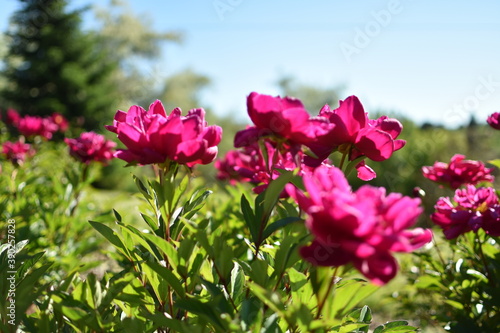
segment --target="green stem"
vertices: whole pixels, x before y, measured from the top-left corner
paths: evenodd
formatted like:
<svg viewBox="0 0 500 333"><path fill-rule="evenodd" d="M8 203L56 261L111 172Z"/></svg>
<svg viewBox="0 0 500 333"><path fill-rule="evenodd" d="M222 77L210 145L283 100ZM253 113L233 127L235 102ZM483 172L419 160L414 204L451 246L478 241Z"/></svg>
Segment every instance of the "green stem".
<svg viewBox="0 0 500 333"><path fill-rule="evenodd" d="M338 265L334 270L333 275L330 281L327 292L325 293L324 297L320 302L318 305L318 311L316 317L316 319L320 319L323 308L326 303L326 301L328 298L334 285L335 285L336 277L338 269Z"/></svg>
<svg viewBox="0 0 500 333"><path fill-rule="evenodd" d="M477 238L478 249L479 255L483 264L485 271L486 276L488 279L489 284L493 287L495 287L495 277L490 270L490 269L482 248L483 246L484 241L478 234L476 240Z"/></svg>
<svg viewBox="0 0 500 333"><path fill-rule="evenodd" d="M348 154L348 152L346 152L342 154L342 157L339 165L339 169L342 170L343 168L343 166L345 162L345 160Z"/></svg>
<svg viewBox="0 0 500 333"><path fill-rule="evenodd" d="M80 177L80 181L77 185L74 194L74 205L71 209L69 213L69 217L74 216L75 213L78 205L79 205L80 198L82 191L86 184L87 179L88 179L90 164L83 164L82 172L81 173Z"/></svg>

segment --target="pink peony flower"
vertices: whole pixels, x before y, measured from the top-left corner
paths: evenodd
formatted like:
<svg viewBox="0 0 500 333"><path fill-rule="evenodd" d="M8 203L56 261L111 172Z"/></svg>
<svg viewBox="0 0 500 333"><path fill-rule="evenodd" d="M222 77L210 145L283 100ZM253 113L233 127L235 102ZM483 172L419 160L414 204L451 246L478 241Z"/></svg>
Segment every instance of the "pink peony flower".
<svg viewBox="0 0 500 333"><path fill-rule="evenodd" d="M6 141L2 146L2 152L6 158L16 165L20 165L24 163L25 159L29 156L33 156L35 152L33 148L32 148L30 144L25 143L21 140L15 142Z"/></svg>
<svg viewBox="0 0 500 333"><path fill-rule="evenodd" d="M479 228L483 228L487 234L494 236L500 236L500 202L493 188L483 188L485 187L475 188L472 184L463 189L456 189L453 201L447 197L441 197L435 205L436 212L431 215L432 221L443 229L443 233L447 239L452 239L456 238L462 234L472 231L476 232Z"/></svg>
<svg viewBox="0 0 500 333"><path fill-rule="evenodd" d="M403 140L397 139L402 130L402 126L400 122L394 119L383 116L375 120L370 120L361 103L356 96L351 96L340 102L340 106L336 109L332 111L327 104L320 111L318 119L323 119L329 124L322 126L329 128L318 135L316 140L307 144L318 157L318 159L308 159L307 163L313 166L319 163L327 157L335 150L337 150L344 154L348 154L349 162L364 156L374 161L382 161L390 158L394 151L401 149L407 143ZM370 180L376 177L375 172L364 163L359 163L356 168L358 169L358 177L364 180Z"/></svg>
<svg viewBox="0 0 500 333"><path fill-rule="evenodd" d="M10 109L12 108L8 109L6 115L6 119L5 123L9 125L17 126L18 123L21 117L18 112L14 109Z"/></svg>
<svg viewBox="0 0 500 333"><path fill-rule="evenodd" d="M288 170L293 170L297 168L293 152L286 150L281 152L269 141L264 141L265 152L263 152L257 143L245 147L241 150L237 150L229 151L223 159L216 161L215 165L218 170L217 177L222 180L228 180L233 184L238 181L255 183L254 184L259 185L253 189L255 193L261 193L268 185L272 180L278 178L280 173L277 169Z"/></svg>
<svg viewBox="0 0 500 333"><path fill-rule="evenodd" d="M69 127L69 124L67 120L62 114L55 112L49 118L57 127L57 129L58 131L63 133L67 131Z"/></svg>
<svg viewBox="0 0 500 333"><path fill-rule="evenodd" d="M358 270L375 284L382 285L394 278L398 269L397 263L391 252L411 252L432 240L432 234L430 230L418 228L411 230L406 229L415 224L418 217L422 212L420 199L407 197L397 193L386 194L384 188L378 188L367 185L363 186L355 192L352 191L342 171L335 167L321 166L303 176L304 183L308 196L291 185L287 185L287 190L297 201L300 207L307 213L306 226L315 237L311 244L300 249L301 256L313 264L323 266L336 266L352 263Z"/></svg>
<svg viewBox="0 0 500 333"><path fill-rule="evenodd" d="M251 144L257 141L260 137L274 135L287 139L291 142L297 144L301 144L312 141L321 129L318 122L311 119L307 111L300 100L290 97L283 98L260 94L253 92L247 97L247 105L248 113L255 126L248 128L237 133L235 139L235 147L243 147Z"/></svg>
<svg viewBox="0 0 500 333"><path fill-rule="evenodd" d="M192 167L197 164L208 164L214 160L218 150L217 146L221 140L222 130L219 126L207 126L205 119L205 111L201 109L191 109L186 116L181 116L181 109L175 108L168 117L161 102L158 100L150 105L148 111L139 106L132 106L127 112L117 111L112 126L104 126L109 130L117 134L118 138L128 149L118 149L114 156L122 159L129 163L148 164L160 164L169 160Z"/></svg>
<svg viewBox="0 0 500 333"><path fill-rule="evenodd" d="M25 116L20 118L17 124L17 128L20 133L26 137L40 136L47 139L51 139L54 132L56 132L58 129L57 125L53 123L50 118L43 118L36 116Z"/></svg>
<svg viewBox="0 0 500 333"><path fill-rule="evenodd" d="M113 157L113 149L117 144L108 140L102 135L92 132L84 132L77 138L73 139L65 138L64 140L69 147L70 155L82 162L88 164L93 161L102 162L100 163L107 164Z"/></svg>
<svg viewBox="0 0 500 333"><path fill-rule="evenodd" d="M217 178L221 180L229 180L230 184L235 184L237 182L252 182L257 173L265 169L264 161L256 144L248 146L241 150L232 150L226 153L225 157L215 161L215 166L217 170Z"/></svg>
<svg viewBox="0 0 500 333"><path fill-rule="evenodd" d="M450 186L452 189L456 189L465 184L477 184L481 182L493 182L494 178L491 174L493 169L486 168L484 164L480 161L466 160L464 155L456 154L451 159L450 163L437 162L432 166L424 166L422 170L424 177L436 182Z"/></svg>
<svg viewBox="0 0 500 333"><path fill-rule="evenodd" d="M487 123L493 128L499 130L500 130L500 112L494 112L494 113L490 115L487 119Z"/></svg>

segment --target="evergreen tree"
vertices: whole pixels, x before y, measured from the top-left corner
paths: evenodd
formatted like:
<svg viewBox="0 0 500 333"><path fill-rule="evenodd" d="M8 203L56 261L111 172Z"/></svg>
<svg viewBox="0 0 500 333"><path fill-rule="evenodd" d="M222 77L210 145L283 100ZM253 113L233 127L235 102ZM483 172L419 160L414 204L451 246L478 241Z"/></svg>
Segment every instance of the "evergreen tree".
<svg viewBox="0 0 500 333"><path fill-rule="evenodd" d="M4 74L7 80L7 85L1 92L4 99L23 114L46 115L58 111L70 119L84 119L84 127L90 130L110 121L116 107L114 101L116 94L109 77L116 67L98 46L96 38L91 33L85 33L80 30L81 14L85 9L68 12L66 8L67 2L63 0L20 0L23 4L21 9L14 14L11 20L11 26L7 34L11 38Z"/></svg>

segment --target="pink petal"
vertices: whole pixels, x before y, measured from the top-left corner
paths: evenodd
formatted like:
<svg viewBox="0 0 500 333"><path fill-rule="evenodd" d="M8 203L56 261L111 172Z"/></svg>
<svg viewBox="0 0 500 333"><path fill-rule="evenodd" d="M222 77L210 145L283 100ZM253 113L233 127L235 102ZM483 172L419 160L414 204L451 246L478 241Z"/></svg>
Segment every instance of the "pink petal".
<svg viewBox="0 0 500 333"><path fill-rule="evenodd" d="M148 113L153 115L154 113L163 117L167 117L166 114L164 107L160 100L156 100L156 101L152 103L149 107Z"/></svg>
<svg viewBox="0 0 500 333"><path fill-rule="evenodd" d="M308 246L301 247L299 251L301 256L306 260L310 262L314 265L323 266L339 266L344 265L351 261L353 258L351 254L344 251L340 248L327 247L322 245L316 241L314 241Z"/></svg>
<svg viewBox="0 0 500 333"><path fill-rule="evenodd" d="M362 161L356 166L357 172L357 177L362 180L367 181L369 181L375 178L376 178L376 174L374 170L367 165L366 165L364 161Z"/></svg>
<svg viewBox="0 0 500 333"><path fill-rule="evenodd" d="M359 133L355 143L356 148L370 159L374 161L382 161L387 159L391 156L394 151L394 145L392 137L388 133L378 130L374 128L363 128Z"/></svg>

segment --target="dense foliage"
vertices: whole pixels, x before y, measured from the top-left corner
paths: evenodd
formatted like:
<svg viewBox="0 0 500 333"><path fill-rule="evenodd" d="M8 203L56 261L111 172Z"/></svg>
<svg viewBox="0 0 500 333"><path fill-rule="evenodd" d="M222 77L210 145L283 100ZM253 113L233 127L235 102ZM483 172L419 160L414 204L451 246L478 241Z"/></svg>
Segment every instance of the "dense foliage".
<svg viewBox="0 0 500 333"><path fill-rule="evenodd" d="M0 311L2 331L51 332L81 331L86 332L369 332L415 332L419 326L426 330L442 328L455 332L493 332L499 329L496 278L500 272L496 222L500 204L491 184L477 183L477 191L488 192L486 203L460 199L466 194L460 185L450 203L450 211L464 204L459 220L448 214L445 205L440 209L443 216L431 215L442 229L434 228L434 241L420 250L414 251L429 241L427 232L409 229L422 210L414 185L427 189L424 202L437 195L453 196L453 190L438 187L458 174L476 176L481 169L483 181L493 181L492 168L446 154L454 144L458 152L470 153L463 144L473 132L468 128L451 131L441 128L420 128L406 121L399 136L384 135L385 140L406 140L406 145L381 162L368 162L378 176L367 184L354 176L344 178L362 159L344 156L349 150L335 148L332 156L333 166L317 166L314 173L300 167L301 150L291 146L298 137L311 147L309 137L298 134L306 127L271 128L278 123L264 115L267 107L280 99L252 94L248 98L264 98L249 104L251 117L258 126L268 127L252 140L238 141L240 146L251 145L232 157L253 156L243 164L222 156L217 164L220 177L230 170L236 173L229 184L197 176L198 165L213 161L222 129L206 123L202 109L167 114L158 100L147 110L134 106L127 112L119 111L108 127L123 145L113 155L133 165L131 181L135 182L137 197L121 191L99 190L91 186L112 158L114 143L91 131L56 142L40 133L19 136L19 125L25 118L10 112L9 128L2 126L1 218L1 270ZM331 109L325 115L337 122L333 114L343 112L343 122L360 111L345 108ZM446 238L446 220L466 226L458 234ZM373 146L360 144L359 151L378 159ZM428 213L420 216L420 223L429 227L432 223ZM488 140L497 140L495 129L482 127L492 135ZM247 128L236 136L240 138L256 132ZM366 129L359 138L355 145L371 135ZM433 213L437 198L424 208ZM238 167L254 168L253 177ZM284 110L276 109L272 111L285 120ZM348 216L357 216L354 229L345 227L355 221ZM408 254L392 257L393 252L416 252ZM427 180L420 169L427 164ZM15 301L14 317L8 307ZM389 128L400 128L392 119ZM364 126L371 124L353 116ZM259 185L253 188L240 180ZM475 223L467 230L471 218ZM462 176L463 184L471 181Z"/></svg>

